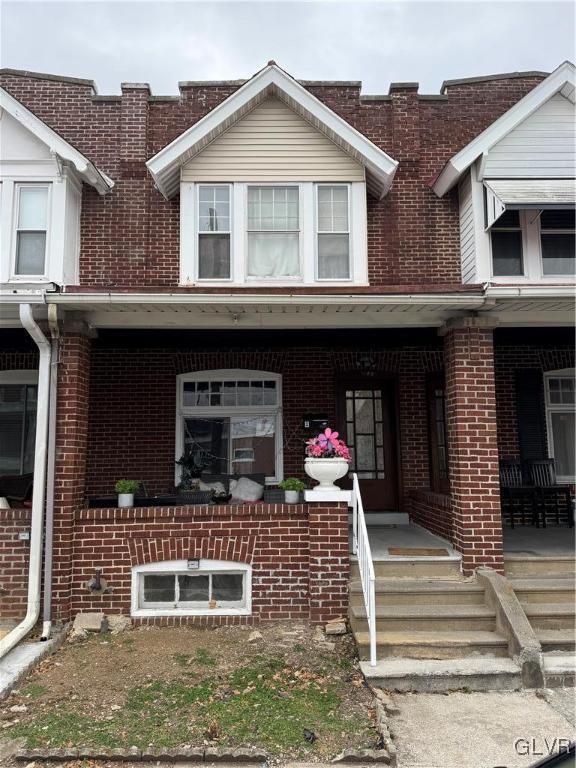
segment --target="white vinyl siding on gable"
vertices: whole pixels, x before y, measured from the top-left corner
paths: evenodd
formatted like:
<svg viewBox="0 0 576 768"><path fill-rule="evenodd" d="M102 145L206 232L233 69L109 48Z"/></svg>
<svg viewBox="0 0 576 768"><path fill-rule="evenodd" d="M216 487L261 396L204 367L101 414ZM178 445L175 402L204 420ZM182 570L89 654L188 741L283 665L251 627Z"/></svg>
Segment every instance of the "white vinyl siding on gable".
<svg viewBox="0 0 576 768"><path fill-rule="evenodd" d="M576 116L575 105L559 93L550 99L488 151L484 171L484 178L573 178L576 174L576 144L574 138L574 127Z"/></svg>
<svg viewBox="0 0 576 768"><path fill-rule="evenodd" d="M273 183L291 181L365 181L364 167L278 99L267 99L182 167L181 181L230 182L237 181Z"/></svg>
<svg viewBox="0 0 576 768"><path fill-rule="evenodd" d="M459 187L460 215L460 233L462 280L465 283L473 283L477 281L476 248L476 242L472 193L471 174L466 174Z"/></svg>

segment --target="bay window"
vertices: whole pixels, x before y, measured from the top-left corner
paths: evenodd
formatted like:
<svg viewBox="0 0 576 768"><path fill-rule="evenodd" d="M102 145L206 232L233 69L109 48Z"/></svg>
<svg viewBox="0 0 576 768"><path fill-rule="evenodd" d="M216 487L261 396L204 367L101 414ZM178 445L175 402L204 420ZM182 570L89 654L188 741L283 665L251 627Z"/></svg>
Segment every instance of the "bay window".
<svg viewBox="0 0 576 768"><path fill-rule="evenodd" d="M282 469L281 446L281 377L277 374L239 370L225 370L181 375L178 379L178 409L176 458L189 451L195 452L200 456L205 473L230 475L263 474L270 483L280 479Z"/></svg>
<svg viewBox="0 0 576 768"><path fill-rule="evenodd" d="M16 248L14 272L16 276L44 276L46 269L46 253L48 210L48 186L19 185L17 189L18 196L17 209Z"/></svg>
<svg viewBox="0 0 576 768"><path fill-rule="evenodd" d="M575 385L575 369L566 369L561 371L550 372L545 375L545 391L546 413L549 453L554 459L557 479L561 482L574 482L576 473L575 464L576 460L575 447L576 414Z"/></svg>
<svg viewBox="0 0 576 768"><path fill-rule="evenodd" d="M323 280L350 279L350 245L349 222L349 200L348 187L343 185L336 186L318 185L317 190L317 243L318 263L317 267L318 279Z"/></svg>
<svg viewBox="0 0 576 768"><path fill-rule="evenodd" d="M249 186L247 199L248 207L247 227L248 235L248 249L247 272L249 277L271 278L296 277L300 276L299 191L297 186Z"/></svg>

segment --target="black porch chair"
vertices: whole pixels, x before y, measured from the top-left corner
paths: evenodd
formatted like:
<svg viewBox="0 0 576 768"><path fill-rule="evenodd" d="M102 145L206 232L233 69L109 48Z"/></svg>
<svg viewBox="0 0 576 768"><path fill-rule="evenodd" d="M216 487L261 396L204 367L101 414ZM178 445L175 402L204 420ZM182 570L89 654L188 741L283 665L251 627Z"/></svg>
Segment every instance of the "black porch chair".
<svg viewBox="0 0 576 768"><path fill-rule="evenodd" d="M517 515L522 525L526 525L527 515L532 525L535 521L536 517L535 488L525 485L521 461L517 458L500 459L499 465L500 487L502 517L508 520L511 528L515 528L515 520Z"/></svg>
<svg viewBox="0 0 576 768"><path fill-rule="evenodd" d="M561 523L561 515L565 515L567 523L572 528L574 524L574 517L572 511L572 500L569 486L557 483L554 459L542 459L525 462L524 471L526 479L535 488L535 509L538 523L541 523L544 528L547 524L548 509L558 525Z"/></svg>

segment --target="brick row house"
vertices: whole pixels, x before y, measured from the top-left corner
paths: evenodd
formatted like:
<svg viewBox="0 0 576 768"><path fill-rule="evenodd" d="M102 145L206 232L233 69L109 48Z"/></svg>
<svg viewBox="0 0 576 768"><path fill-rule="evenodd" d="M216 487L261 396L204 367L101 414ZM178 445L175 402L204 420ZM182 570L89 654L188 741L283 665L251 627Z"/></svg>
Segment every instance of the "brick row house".
<svg viewBox="0 0 576 768"><path fill-rule="evenodd" d="M29 477L33 498L0 511L1 619L20 620L26 609L28 552L43 531L30 522L45 509L45 621L67 621L83 609L130 614L140 622L244 622L280 618L329 619L347 612L350 564L347 504L336 496L286 505L276 486L285 477L304 478L304 442L326 425L338 430L352 449L351 474L341 482L345 490L356 472L370 530L385 532L407 523L439 548L447 546L464 577L484 565L503 572L507 544L502 530L534 523L534 511L500 506L501 463L553 460L555 483L569 489L574 480L574 66L565 62L552 73L528 72L446 81L439 95L419 95L417 83L392 83L386 95L362 95L359 82L298 81L272 62L246 82L181 82L178 96L155 96L144 83L122 83L121 95L98 95L92 81L5 69L1 71L0 477ZM262 497L249 503L208 504L182 492L179 457L196 447L200 452L205 494L219 478L261 477ZM542 531L571 524L570 494L560 494L538 511ZM142 482L135 508L117 508L114 486L123 477Z"/></svg>

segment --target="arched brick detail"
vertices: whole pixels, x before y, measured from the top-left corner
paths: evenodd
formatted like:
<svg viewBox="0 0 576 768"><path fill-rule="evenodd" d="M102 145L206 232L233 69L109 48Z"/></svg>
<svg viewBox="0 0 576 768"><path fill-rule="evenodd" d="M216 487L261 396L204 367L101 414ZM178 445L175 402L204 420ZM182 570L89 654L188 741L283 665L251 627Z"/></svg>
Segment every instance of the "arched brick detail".
<svg viewBox="0 0 576 768"><path fill-rule="evenodd" d="M251 564L253 560L256 536L236 537L185 537L153 538L131 538L127 540L132 567L150 563L174 560L195 559L202 559L219 560Z"/></svg>

